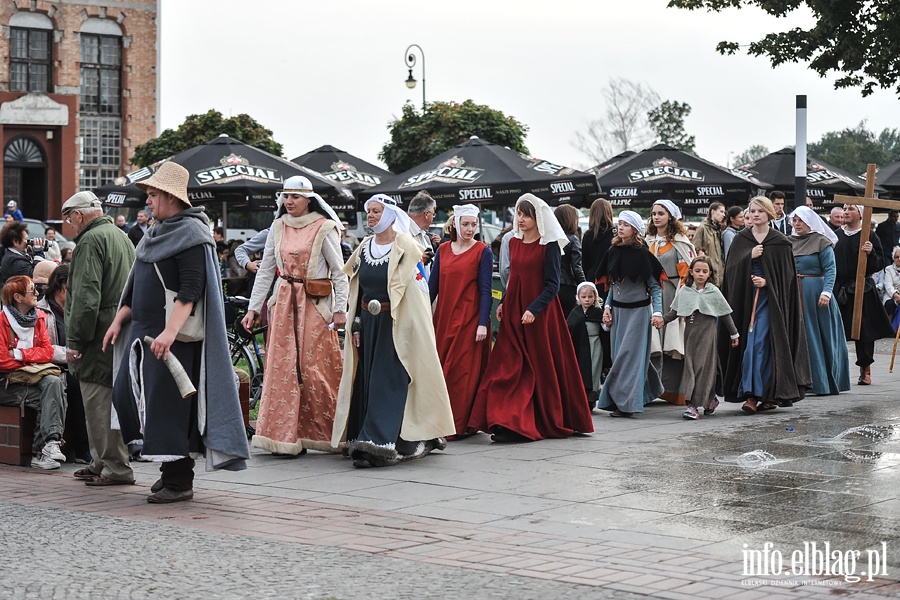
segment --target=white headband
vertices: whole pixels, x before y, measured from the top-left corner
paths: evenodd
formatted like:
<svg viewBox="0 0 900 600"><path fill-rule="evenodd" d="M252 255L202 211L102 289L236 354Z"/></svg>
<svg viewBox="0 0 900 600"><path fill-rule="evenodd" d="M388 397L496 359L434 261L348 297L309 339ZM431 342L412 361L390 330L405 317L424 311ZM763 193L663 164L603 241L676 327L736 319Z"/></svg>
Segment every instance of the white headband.
<svg viewBox="0 0 900 600"><path fill-rule="evenodd" d="M480 211L478 207L473 204L466 204L464 205L454 205L453 208L454 220L457 233L458 235L460 231L460 218L464 216L470 216L477 217Z"/></svg>
<svg viewBox="0 0 900 600"><path fill-rule="evenodd" d="M393 225L394 232L409 234L410 217L398 207L394 199L384 194L376 194L366 201L364 207L367 212L371 202L380 203L384 209L380 221L372 228L376 234L384 233L389 226Z"/></svg>
<svg viewBox="0 0 900 600"><path fill-rule="evenodd" d="M660 199L654 202L654 206L658 204L663 206L669 212L671 216L677 220L682 220L682 213L680 209L673 201L666 199Z"/></svg>
<svg viewBox="0 0 900 600"><path fill-rule="evenodd" d="M624 210L620 213L618 217L620 221L624 221L634 228L642 237L646 235L646 226L643 220L639 214L633 211Z"/></svg>
<svg viewBox="0 0 900 600"><path fill-rule="evenodd" d="M595 296L599 296L598 291L594 283L587 281L579 283L576 289L576 298L580 293L581 289L585 287L589 287L594 291Z"/></svg>

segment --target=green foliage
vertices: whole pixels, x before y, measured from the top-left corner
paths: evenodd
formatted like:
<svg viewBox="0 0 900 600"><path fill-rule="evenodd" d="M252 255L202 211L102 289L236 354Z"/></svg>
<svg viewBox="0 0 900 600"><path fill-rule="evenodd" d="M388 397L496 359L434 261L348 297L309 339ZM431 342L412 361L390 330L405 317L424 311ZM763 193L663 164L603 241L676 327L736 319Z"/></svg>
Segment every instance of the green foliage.
<svg viewBox="0 0 900 600"><path fill-rule="evenodd" d="M729 8L755 6L776 17L782 17L801 7L811 12L816 24L810 29L794 28L787 31L768 34L760 40L749 44L747 51L750 55L768 57L773 67L789 62L807 62L812 70L824 78L833 72L839 76L834 83L835 88L860 88L863 96L869 96L876 87L892 89L900 96L900 28L900 0L841 1L831 0L670 0L668 6L692 10L699 9L716 12ZM737 53L741 44L724 41L717 45L717 52L730 55Z"/></svg>
<svg viewBox="0 0 900 600"><path fill-rule="evenodd" d="M686 133L684 126L684 119L690 115L692 109L689 104L676 101L667 100L647 113L648 120L659 141L683 151L695 154L695 137Z"/></svg>
<svg viewBox="0 0 900 600"><path fill-rule="evenodd" d="M756 144L758 145L753 145L744 151L734 156L732 163L729 167L738 167L755 161L769 154L770 152L766 146Z"/></svg>
<svg viewBox="0 0 900 600"><path fill-rule="evenodd" d="M808 155L855 174L860 174L866 171L867 164L872 163L881 166L900 160L900 132L896 129L885 129L877 135L866 127L866 122L862 121L858 126L824 134L820 141L808 144Z"/></svg>
<svg viewBox="0 0 900 600"><path fill-rule="evenodd" d="M453 102L429 102L422 113L409 103L404 105L402 117L387 125L391 138L382 148L379 157L393 173L402 173L464 142L474 135L486 141L524 153L529 153L524 143L528 127L517 120L487 106L475 104L471 99L460 104Z"/></svg>
<svg viewBox="0 0 900 600"><path fill-rule="evenodd" d="M280 157L283 153L283 146L272 139L272 131L264 127L247 114L241 114L225 119L221 113L215 110L211 110L206 113L188 116L176 130L166 129L156 138L136 147L134 156L130 162L139 167L144 167L204 143L222 134Z"/></svg>

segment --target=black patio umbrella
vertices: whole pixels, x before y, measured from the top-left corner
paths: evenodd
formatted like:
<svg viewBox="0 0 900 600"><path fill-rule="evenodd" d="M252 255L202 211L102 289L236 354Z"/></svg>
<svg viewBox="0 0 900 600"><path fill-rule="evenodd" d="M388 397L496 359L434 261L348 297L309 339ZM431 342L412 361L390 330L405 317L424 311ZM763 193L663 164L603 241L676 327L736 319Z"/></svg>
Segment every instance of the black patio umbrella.
<svg viewBox="0 0 900 600"><path fill-rule="evenodd" d="M900 160L877 169L876 178L876 184L884 188L890 193L892 198L900 197ZM859 176L864 181L865 179L865 173Z"/></svg>
<svg viewBox="0 0 900 600"><path fill-rule="evenodd" d="M101 201L104 206L112 208L143 208L146 204L146 193L128 182L127 178L118 178L115 182L103 185L93 190L95 194Z"/></svg>
<svg viewBox="0 0 900 600"><path fill-rule="evenodd" d="M837 194L863 196L865 191L865 183L852 174L812 157L807 156L807 195L813 200L814 210L820 211L826 208L830 208L833 203L833 197ZM733 173L749 177L754 177L771 184L773 190L777 190L785 193L785 203L788 208L794 205L795 171L795 151L791 148L783 148L753 162L732 169ZM884 193L886 189L876 186L876 191Z"/></svg>
<svg viewBox="0 0 900 600"><path fill-rule="evenodd" d="M390 172L356 157L346 152L329 145L324 145L291 160L295 164L303 166L318 172L328 179L343 184L355 194L359 192L380 184L394 175Z"/></svg>
<svg viewBox="0 0 900 600"><path fill-rule="evenodd" d="M762 188L768 187L762 182L733 174L726 169L706 160L664 144L658 144L646 150L594 167L602 195L608 198L614 207L625 208L648 208L659 198L668 198L680 206L684 215L706 215L710 202L719 201L728 206L745 203Z"/></svg>
<svg viewBox="0 0 900 600"><path fill-rule="evenodd" d="M182 166L189 171L188 196L193 204L221 203L228 208L247 208L273 211L276 207L276 192L282 189L284 180L292 176L301 175L310 179L314 190L336 210L354 209L355 205L352 192L341 184L328 179L316 172L226 136L222 135L203 144L166 159ZM149 177L164 160L115 181L122 187L108 191L106 204L110 205L108 194L127 193L126 188Z"/></svg>
<svg viewBox="0 0 900 600"><path fill-rule="evenodd" d="M395 198L405 205L420 191L427 191L443 209L462 203L477 203L487 205L513 205L523 193L532 193L554 206L564 203L587 205L596 196L597 186L595 176L559 164L527 156L473 136L467 141L440 155L359 194L362 201L378 193L386 194Z"/></svg>
<svg viewBox="0 0 900 600"><path fill-rule="evenodd" d="M636 152L629 150L627 150L615 156L614 156L599 164L587 170L588 173L598 175L623 160L636 154Z"/></svg>

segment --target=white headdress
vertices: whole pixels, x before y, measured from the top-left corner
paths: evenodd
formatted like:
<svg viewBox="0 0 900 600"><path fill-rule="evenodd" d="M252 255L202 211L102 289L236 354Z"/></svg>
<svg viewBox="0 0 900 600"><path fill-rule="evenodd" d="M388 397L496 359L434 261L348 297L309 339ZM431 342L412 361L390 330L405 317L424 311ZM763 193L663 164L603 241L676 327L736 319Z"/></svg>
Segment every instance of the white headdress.
<svg viewBox="0 0 900 600"><path fill-rule="evenodd" d="M677 220L682 220L682 213L679 207L672 201L668 199L659 199L654 202L654 206L658 204L664 206L671 216Z"/></svg>
<svg viewBox="0 0 900 600"><path fill-rule="evenodd" d="M618 217L620 221L624 221L634 228L642 237L646 235L646 224L639 214L633 211L625 210L620 213Z"/></svg>
<svg viewBox="0 0 900 600"><path fill-rule="evenodd" d="M600 300L599 293L594 283L587 281L579 283L576 289L576 301L580 301L579 295L582 288L589 287L593 291L595 298L595 305L600 307Z"/></svg>
<svg viewBox="0 0 900 600"><path fill-rule="evenodd" d="M547 203L533 194L528 193L521 196L516 203L517 210L522 203L528 203L532 205L535 211L536 218L535 218L540 237L539 244L546 245L552 242L558 242L561 252L569 242L565 233L556 218L552 210ZM514 229L514 236L521 239L523 236L522 232L518 229L518 221L516 219Z"/></svg>
<svg viewBox="0 0 900 600"><path fill-rule="evenodd" d="M473 204L467 204L463 205L454 205L453 208L454 220L457 233L458 234L460 230L460 218L464 216L472 216L477 217L480 211L478 207Z"/></svg>
<svg viewBox="0 0 900 600"><path fill-rule="evenodd" d="M798 206L791 214L791 218L796 216L804 222L812 231L820 234L828 239L832 246L836 244L838 240L837 236L831 228L826 226L822 219L811 209L805 206ZM793 236L799 236L795 229L792 233Z"/></svg>
<svg viewBox="0 0 900 600"><path fill-rule="evenodd" d="M285 194L299 194L311 200L309 209L320 213L336 222L338 230L343 230L344 228L340 219L330 205L318 194L314 192L312 184L308 178L301 176L293 176L284 181L283 189L276 193L276 200L279 214L283 205L283 200L282 196Z"/></svg>
<svg viewBox="0 0 900 600"><path fill-rule="evenodd" d="M406 212L398 207L396 201L392 198L384 194L376 194L366 201L364 207L367 212L369 205L374 202L382 205L384 209L380 220L373 228L376 234L383 233L389 226L393 225L394 232L409 234L410 219Z"/></svg>

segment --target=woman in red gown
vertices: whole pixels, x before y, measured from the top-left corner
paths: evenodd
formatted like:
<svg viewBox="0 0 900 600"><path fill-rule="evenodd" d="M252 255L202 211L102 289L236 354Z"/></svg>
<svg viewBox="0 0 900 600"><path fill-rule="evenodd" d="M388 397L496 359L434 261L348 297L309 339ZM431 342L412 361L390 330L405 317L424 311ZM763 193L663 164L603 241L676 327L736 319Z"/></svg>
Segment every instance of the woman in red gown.
<svg viewBox="0 0 900 600"><path fill-rule="evenodd" d="M571 339L558 298L561 249L569 242L548 205L532 194L526 194L518 199L515 235L510 241L510 276L505 297L497 312L500 327L497 341L491 354L485 376L479 389L468 425L470 431L490 431L494 442L518 442L567 437L577 432L586 433L593 432L593 424Z"/></svg>
<svg viewBox="0 0 900 600"><path fill-rule="evenodd" d="M434 325L438 351L454 417L456 435L448 439L459 439L466 436L466 430L479 384L486 367L490 350L489 328L490 324L493 255L488 245L474 239L478 226L478 209L474 204L455 205L450 232L451 241L441 245L435 256L429 281L430 294L432 303L437 299L434 317Z"/></svg>

